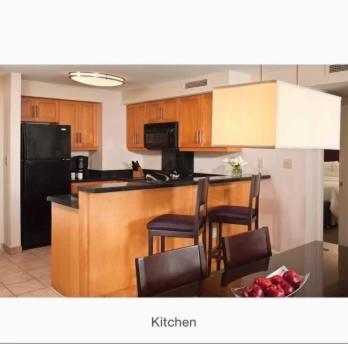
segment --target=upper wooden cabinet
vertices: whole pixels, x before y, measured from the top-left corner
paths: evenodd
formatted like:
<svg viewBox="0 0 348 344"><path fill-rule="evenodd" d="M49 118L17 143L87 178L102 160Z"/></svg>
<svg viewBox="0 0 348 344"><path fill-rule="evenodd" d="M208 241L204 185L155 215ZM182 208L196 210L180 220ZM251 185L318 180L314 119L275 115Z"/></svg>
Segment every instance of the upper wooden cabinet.
<svg viewBox="0 0 348 344"><path fill-rule="evenodd" d="M51 99L30 97L23 96L21 108L22 121L35 122L42 122L57 123L71 126L71 150L97 150L99 142L99 127L101 108L101 104L90 102Z"/></svg>
<svg viewBox="0 0 348 344"><path fill-rule="evenodd" d="M53 99L40 98L30 97L22 97L22 108L21 113L22 121L37 122L42 122L57 123L59 122L58 103L60 101Z"/></svg>
<svg viewBox="0 0 348 344"><path fill-rule="evenodd" d="M167 99L169 100L158 101L146 103L145 118L144 123L173 122L177 121L177 99Z"/></svg>
<svg viewBox="0 0 348 344"><path fill-rule="evenodd" d="M145 112L145 103L129 105L127 107L127 147L130 149L144 149L144 134Z"/></svg>
<svg viewBox="0 0 348 344"><path fill-rule="evenodd" d="M211 147L212 125L212 93L205 93L195 95L163 100L154 101L129 105L127 107L127 147L130 149L144 149L143 132L145 123L179 122L179 150L184 151L223 152L239 152L240 148L222 147Z"/></svg>
<svg viewBox="0 0 348 344"><path fill-rule="evenodd" d="M191 96L178 98L179 128L179 147L187 147L191 148L200 147L210 147L211 143L211 134L212 112L212 96L212 93L202 94Z"/></svg>
<svg viewBox="0 0 348 344"><path fill-rule="evenodd" d="M98 148L100 108L100 104L88 102L70 101L60 101L59 106L60 120L59 124L71 125L71 146L73 150L95 150Z"/></svg>

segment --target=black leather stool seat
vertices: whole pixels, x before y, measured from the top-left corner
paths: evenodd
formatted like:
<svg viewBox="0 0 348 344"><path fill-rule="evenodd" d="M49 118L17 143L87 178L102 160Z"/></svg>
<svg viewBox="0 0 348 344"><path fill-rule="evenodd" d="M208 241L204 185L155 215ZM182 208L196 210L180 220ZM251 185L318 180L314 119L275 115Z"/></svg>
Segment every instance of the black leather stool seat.
<svg viewBox="0 0 348 344"><path fill-rule="evenodd" d="M209 210L209 217L212 222L219 222L228 223L232 220L232 223L236 223L233 221L248 221L249 219L249 209L248 207L236 206L223 205L221 206L215 207ZM252 208L252 217L256 216L256 210Z"/></svg>
<svg viewBox="0 0 348 344"><path fill-rule="evenodd" d="M194 223L195 217L190 215L167 214L163 214L155 218L147 224L147 228L153 230L168 230L168 231L172 230L186 232L194 232Z"/></svg>

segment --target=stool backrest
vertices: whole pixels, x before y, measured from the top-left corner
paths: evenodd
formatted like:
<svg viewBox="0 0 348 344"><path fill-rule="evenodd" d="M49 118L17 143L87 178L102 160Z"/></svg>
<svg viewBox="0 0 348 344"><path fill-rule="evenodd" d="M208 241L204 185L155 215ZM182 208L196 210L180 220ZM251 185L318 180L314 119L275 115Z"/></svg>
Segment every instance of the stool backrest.
<svg viewBox="0 0 348 344"><path fill-rule="evenodd" d="M205 221L207 216L207 212L208 206L207 207L208 198L208 194L209 178L206 177L204 178L199 179L197 189L196 203L195 212L195 232L197 233L202 225Z"/></svg>
<svg viewBox="0 0 348 344"><path fill-rule="evenodd" d="M190 246L140 258L136 258L135 262L136 264L137 285L138 289L138 296L152 296L179 287L188 283L194 282L204 278L207 276L207 266L203 247L200 243L199 245Z"/></svg>
<svg viewBox="0 0 348 344"><path fill-rule="evenodd" d="M233 268L256 261L260 259L266 258L273 255L272 254L270 239L268 227L262 227L262 228L231 236L223 237L223 256L225 269Z"/></svg>
<svg viewBox="0 0 348 344"><path fill-rule="evenodd" d="M256 216L258 216L259 210L259 201L260 189L261 179L261 175L260 173L256 175L252 175L250 187L249 200L249 209L251 213L253 208L256 212Z"/></svg>

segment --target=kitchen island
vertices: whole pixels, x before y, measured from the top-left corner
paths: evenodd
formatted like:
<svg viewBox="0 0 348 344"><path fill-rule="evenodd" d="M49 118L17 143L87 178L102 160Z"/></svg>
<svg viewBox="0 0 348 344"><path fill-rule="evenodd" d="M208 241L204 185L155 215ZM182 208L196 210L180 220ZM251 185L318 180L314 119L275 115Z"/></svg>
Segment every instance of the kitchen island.
<svg viewBox="0 0 348 344"><path fill-rule="evenodd" d="M193 214L196 197L196 186L199 178L191 178L177 181L171 181L164 183L140 181L125 181L107 182L94 186L80 186L77 198L70 195L52 196L47 199L52 202L52 263L51 267L52 275L52 286L64 296L133 296L136 290L135 258L148 255L146 223L156 216L167 213L188 214ZM235 178L226 176L215 176L210 178L210 185L208 199L209 207L225 204L247 205L250 185L250 177ZM166 238L166 250L194 244L191 239L178 238ZM232 234L247 230L245 226L227 225L224 229L224 234ZM155 252L159 250L159 240L155 240L154 244ZM264 180L270 176L263 176Z"/></svg>

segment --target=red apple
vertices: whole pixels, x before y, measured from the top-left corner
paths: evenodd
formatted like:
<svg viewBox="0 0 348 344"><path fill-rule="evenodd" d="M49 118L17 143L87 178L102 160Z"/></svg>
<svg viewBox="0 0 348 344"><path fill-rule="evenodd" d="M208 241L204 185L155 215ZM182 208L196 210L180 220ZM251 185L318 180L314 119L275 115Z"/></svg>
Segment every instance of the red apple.
<svg viewBox="0 0 348 344"><path fill-rule="evenodd" d="M272 285L272 283L271 279L262 277L258 278L256 278L254 282L255 283L260 286L263 290L264 291L266 291L264 290Z"/></svg>
<svg viewBox="0 0 348 344"><path fill-rule="evenodd" d="M278 275L276 275L271 278L271 282L276 285L280 284L285 281L284 280L282 277L283 276Z"/></svg>
<svg viewBox="0 0 348 344"><path fill-rule="evenodd" d="M266 296L273 297L284 297L285 295L285 293L283 289L278 285L275 285L273 284L267 288L265 292Z"/></svg>
<svg viewBox="0 0 348 344"><path fill-rule="evenodd" d="M284 277L282 278L296 289L300 286L301 282L300 277L298 273L294 271L289 270L285 272L282 277Z"/></svg>
<svg viewBox="0 0 348 344"><path fill-rule="evenodd" d="M264 295L262 288L258 285L254 283L253 285L247 287L242 291L242 295L245 297L263 297Z"/></svg>
<svg viewBox="0 0 348 344"><path fill-rule="evenodd" d="M292 293L293 291L294 293L294 287L284 280L283 279L281 283L279 283L279 286L283 289L286 296Z"/></svg>

